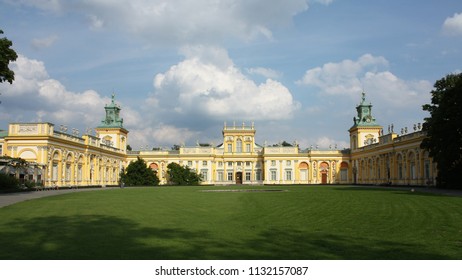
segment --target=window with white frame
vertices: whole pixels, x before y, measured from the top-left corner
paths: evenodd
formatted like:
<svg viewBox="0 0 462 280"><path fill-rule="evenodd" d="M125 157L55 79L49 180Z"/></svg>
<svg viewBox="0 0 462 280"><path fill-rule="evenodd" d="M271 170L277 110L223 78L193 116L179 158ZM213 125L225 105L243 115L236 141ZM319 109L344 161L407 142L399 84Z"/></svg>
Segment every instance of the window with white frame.
<svg viewBox="0 0 462 280"><path fill-rule="evenodd" d="M218 167L223 167L223 162L221 161L218 162Z"/></svg>
<svg viewBox="0 0 462 280"><path fill-rule="evenodd" d="M276 161L275 160L271 160L271 166L276 166Z"/></svg>
<svg viewBox="0 0 462 280"><path fill-rule="evenodd" d="M207 161L203 161L202 164L203 166L207 166Z"/></svg>
<svg viewBox="0 0 462 280"><path fill-rule="evenodd" d="M425 160L424 165L424 169L425 179L429 179L430 177L430 162L429 160Z"/></svg>
<svg viewBox="0 0 462 280"><path fill-rule="evenodd" d="M285 179L290 181L291 179L292 181L292 171L290 170L286 170L285 175L286 173Z"/></svg>
<svg viewBox="0 0 462 280"><path fill-rule="evenodd" d="M277 174L276 170L271 170L270 172L271 176L271 180L274 181L278 180L277 179Z"/></svg>
<svg viewBox="0 0 462 280"><path fill-rule="evenodd" d="M255 173L255 180L258 181L262 180L262 178L261 173L262 175L261 170L257 170Z"/></svg>
<svg viewBox="0 0 462 280"><path fill-rule="evenodd" d="M251 181L251 172L246 172L246 175L245 180L247 181Z"/></svg>
<svg viewBox="0 0 462 280"><path fill-rule="evenodd" d="M227 152L231 153L232 151L232 144L228 144L227 147Z"/></svg>
<svg viewBox="0 0 462 280"><path fill-rule="evenodd" d="M238 153L242 153L242 140L240 139L239 138L236 142L236 152Z"/></svg>
<svg viewBox="0 0 462 280"><path fill-rule="evenodd" d="M201 170L201 175L203 180L206 181L208 180L208 170Z"/></svg>
<svg viewBox="0 0 462 280"><path fill-rule="evenodd" d="M221 182L224 181L223 172L224 171L219 171L217 174L217 181Z"/></svg>
<svg viewBox="0 0 462 280"><path fill-rule="evenodd" d="M287 160L286 163L287 166L291 166L291 160Z"/></svg>
<svg viewBox="0 0 462 280"><path fill-rule="evenodd" d="M190 168L192 165L192 161L188 161L187 164Z"/></svg>
<svg viewBox="0 0 462 280"><path fill-rule="evenodd" d="M71 166L70 164L66 164L66 172L65 179L66 181L70 181L71 179Z"/></svg>
<svg viewBox="0 0 462 280"><path fill-rule="evenodd" d="M251 152L251 144L247 143L246 146L246 152L249 153Z"/></svg>
<svg viewBox="0 0 462 280"><path fill-rule="evenodd" d="M229 181L233 181L233 172L228 172L227 175L227 180Z"/></svg>
<svg viewBox="0 0 462 280"><path fill-rule="evenodd" d="M228 167L233 167L233 162L229 162L227 163Z"/></svg>
<svg viewBox="0 0 462 280"><path fill-rule="evenodd" d="M348 170L344 168L340 170L340 180L343 181L347 181L348 177Z"/></svg>
<svg viewBox="0 0 462 280"><path fill-rule="evenodd" d="M77 181L82 181L82 165L79 164L77 170Z"/></svg>
<svg viewBox="0 0 462 280"><path fill-rule="evenodd" d="M53 163L52 168L52 179L53 181L57 181L58 179L58 165L57 163Z"/></svg>
<svg viewBox="0 0 462 280"><path fill-rule="evenodd" d="M247 161L246 163L246 167L251 167L251 162Z"/></svg>
<svg viewBox="0 0 462 280"><path fill-rule="evenodd" d="M416 179L416 169L415 162L411 162L410 165L410 178L412 179Z"/></svg>

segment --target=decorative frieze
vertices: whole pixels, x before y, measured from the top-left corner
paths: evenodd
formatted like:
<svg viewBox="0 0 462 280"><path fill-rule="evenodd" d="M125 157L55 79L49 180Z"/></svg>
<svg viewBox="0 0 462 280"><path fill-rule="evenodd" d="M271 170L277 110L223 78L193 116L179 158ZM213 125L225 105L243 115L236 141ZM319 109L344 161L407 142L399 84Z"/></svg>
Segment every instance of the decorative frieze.
<svg viewBox="0 0 462 280"><path fill-rule="evenodd" d="M37 135L38 133L38 124L19 124L18 127L18 134L23 135Z"/></svg>

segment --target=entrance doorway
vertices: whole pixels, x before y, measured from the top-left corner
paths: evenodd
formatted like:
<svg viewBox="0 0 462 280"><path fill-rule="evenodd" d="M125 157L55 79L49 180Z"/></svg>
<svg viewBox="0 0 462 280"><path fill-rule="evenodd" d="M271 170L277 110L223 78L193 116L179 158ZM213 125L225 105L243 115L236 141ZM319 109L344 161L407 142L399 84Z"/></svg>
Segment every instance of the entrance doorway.
<svg viewBox="0 0 462 280"><path fill-rule="evenodd" d="M322 172L321 175L322 180L322 184L327 184L327 172Z"/></svg>
<svg viewBox="0 0 462 280"><path fill-rule="evenodd" d="M329 165L327 162L323 162L320 164L321 182L323 184L327 184L328 179L328 175Z"/></svg>
<svg viewBox="0 0 462 280"><path fill-rule="evenodd" d="M242 184L242 172L236 172L236 184Z"/></svg>

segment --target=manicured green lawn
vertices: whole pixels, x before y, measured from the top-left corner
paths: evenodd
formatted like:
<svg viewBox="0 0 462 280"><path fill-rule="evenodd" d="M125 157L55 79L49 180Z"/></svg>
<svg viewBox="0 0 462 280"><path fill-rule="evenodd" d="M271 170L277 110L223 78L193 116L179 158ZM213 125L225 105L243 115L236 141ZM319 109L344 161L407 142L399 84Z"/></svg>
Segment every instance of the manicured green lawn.
<svg viewBox="0 0 462 280"><path fill-rule="evenodd" d="M16 204L0 209L0 259L462 259L462 197L451 197L388 189L375 189L348 187L305 186L233 187L165 187L117 189L76 193L43 198ZM284 190L280 192L204 192L204 190L219 190L223 189Z"/></svg>

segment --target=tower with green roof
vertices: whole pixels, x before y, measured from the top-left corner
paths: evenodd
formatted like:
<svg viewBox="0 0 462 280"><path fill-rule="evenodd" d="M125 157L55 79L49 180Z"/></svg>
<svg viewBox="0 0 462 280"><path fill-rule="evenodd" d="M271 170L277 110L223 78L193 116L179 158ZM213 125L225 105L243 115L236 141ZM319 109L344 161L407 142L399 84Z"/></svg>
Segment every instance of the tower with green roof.
<svg viewBox="0 0 462 280"><path fill-rule="evenodd" d="M366 95L363 91L361 103L356 107L357 112L357 116L353 117L353 126L349 129L350 135L350 147L352 151L359 148L376 143L381 135L382 126L378 124L372 114L372 104L366 102Z"/></svg>
<svg viewBox="0 0 462 280"><path fill-rule="evenodd" d="M111 104L105 106L105 118L102 120L100 125L95 129L98 134L98 136L101 140L102 144L116 148L126 153L127 140L128 132L123 126L123 120L120 116L121 107L115 103L115 96L113 93L111 101Z"/></svg>

